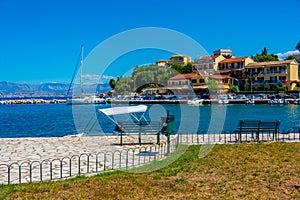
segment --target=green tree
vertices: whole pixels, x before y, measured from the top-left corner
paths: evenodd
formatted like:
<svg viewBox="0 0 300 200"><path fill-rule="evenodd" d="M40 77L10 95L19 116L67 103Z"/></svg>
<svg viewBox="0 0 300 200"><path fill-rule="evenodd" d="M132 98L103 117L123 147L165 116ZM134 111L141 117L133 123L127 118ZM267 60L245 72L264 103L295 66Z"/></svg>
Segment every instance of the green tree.
<svg viewBox="0 0 300 200"><path fill-rule="evenodd" d="M230 85L230 90L234 92L235 93L239 93L240 91L238 86L234 85Z"/></svg>
<svg viewBox="0 0 300 200"><path fill-rule="evenodd" d="M293 55L291 55L287 57L284 59L287 60L295 59L295 56Z"/></svg>
<svg viewBox="0 0 300 200"><path fill-rule="evenodd" d="M191 63L189 63L185 65L173 64L171 64L171 68L177 71L178 73L183 74L192 73L193 71L193 67Z"/></svg>
<svg viewBox="0 0 300 200"><path fill-rule="evenodd" d="M155 82L154 78L156 74L154 73L156 72L150 71L142 71L138 73L134 76L134 84L135 88L138 88L144 85L146 85L150 83L155 83Z"/></svg>
<svg viewBox="0 0 300 200"><path fill-rule="evenodd" d="M115 92L118 94L127 94L131 92L133 92L133 82L131 78L131 77L124 78L120 77L116 84L115 88Z"/></svg>
<svg viewBox="0 0 300 200"><path fill-rule="evenodd" d="M139 93L145 88L157 87L166 86L167 84L168 79L177 74L175 70L170 67L166 67L154 65L149 65L145 66L142 66L138 67L138 66L134 68L133 72L131 77L133 81L134 90Z"/></svg>
<svg viewBox="0 0 300 200"><path fill-rule="evenodd" d="M295 46L296 50L298 50L300 53L300 41L299 41L296 46L296 48Z"/></svg>
<svg viewBox="0 0 300 200"><path fill-rule="evenodd" d="M257 55L253 57L253 60L256 62L260 62L273 61L277 61L279 60L277 55L273 54L268 54L268 51L266 47L263 48L265 49L263 49L261 54L255 54Z"/></svg>
<svg viewBox="0 0 300 200"><path fill-rule="evenodd" d="M223 57L225 57L227 59L231 58L233 56L231 55L223 55Z"/></svg>
<svg viewBox="0 0 300 200"><path fill-rule="evenodd" d="M279 85L281 86L276 86L278 87L274 90L277 92L286 92L287 90L287 86L284 84Z"/></svg>
<svg viewBox="0 0 300 200"><path fill-rule="evenodd" d="M261 55L266 56L268 55L267 48L265 46L264 49L262 51Z"/></svg>
<svg viewBox="0 0 300 200"><path fill-rule="evenodd" d="M110 79L109 84L112 90L114 90L116 85L116 81L114 79Z"/></svg>
<svg viewBox="0 0 300 200"><path fill-rule="evenodd" d="M212 79L208 79L206 82L209 92L209 93L213 95L216 94L219 86L218 87L218 83L217 81Z"/></svg>

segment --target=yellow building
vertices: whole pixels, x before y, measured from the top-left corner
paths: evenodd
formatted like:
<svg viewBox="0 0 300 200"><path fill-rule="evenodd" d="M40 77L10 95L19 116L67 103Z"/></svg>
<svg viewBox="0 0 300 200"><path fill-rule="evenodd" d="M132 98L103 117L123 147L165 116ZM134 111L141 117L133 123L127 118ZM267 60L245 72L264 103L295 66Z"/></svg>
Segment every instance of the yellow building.
<svg viewBox="0 0 300 200"><path fill-rule="evenodd" d="M185 55L179 54L175 54L177 55L173 55L170 59L170 63L174 64L178 64L183 66L184 65L189 64L187 63L191 63L191 57Z"/></svg>
<svg viewBox="0 0 300 200"><path fill-rule="evenodd" d="M156 60L156 65L164 67L168 65L169 61L167 60L158 60L157 62Z"/></svg>
<svg viewBox="0 0 300 200"><path fill-rule="evenodd" d="M219 61L218 69L220 73L228 72L236 70L242 70L249 64L255 62L249 57L242 57L240 58L231 58L223 60L220 63Z"/></svg>
<svg viewBox="0 0 300 200"><path fill-rule="evenodd" d="M275 61L267 62L257 62L246 65L246 70L248 78L246 85L248 89L260 90L269 89L273 90L280 86L285 85L288 90L292 90L296 89L296 85L299 81L298 74L298 62L294 59L292 60Z"/></svg>
<svg viewBox="0 0 300 200"><path fill-rule="evenodd" d="M175 86L179 86L183 87L181 86L187 87L191 85L191 80L192 78L197 76L197 74L195 73L190 73L188 74L179 74L173 77L168 80L168 86L174 87Z"/></svg>
<svg viewBox="0 0 300 200"><path fill-rule="evenodd" d="M215 80L218 85L217 93L225 93L229 92L229 88L231 81L231 77L227 75L211 75L207 76L195 75L196 76L191 76L190 79L191 84L196 94L205 93L209 92L208 90L207 81L210 80Z"/></svg>
<svg viewBox="0 0 300 200"><path fill-rule="evenodd" d="M217 56L207 56L201 57L193 63L193 68L201 75L207 75L214 74L218 69L218 65L221 61L225 60L225 57L221 55Z"/></svg>

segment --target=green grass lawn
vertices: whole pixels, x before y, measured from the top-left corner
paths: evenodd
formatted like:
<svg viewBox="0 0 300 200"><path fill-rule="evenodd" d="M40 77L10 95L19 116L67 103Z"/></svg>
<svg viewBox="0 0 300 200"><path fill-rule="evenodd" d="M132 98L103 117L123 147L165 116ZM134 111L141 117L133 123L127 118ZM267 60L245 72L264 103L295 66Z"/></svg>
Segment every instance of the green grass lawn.
<svg viewBox="0 0 300 200"><path fill-rule="evenodd" d="M174 162L166 167L153 172L145 173L132 173L119 171L103 173L93 177L79 177L65 181L38 183L15 185L0 185L0 199L109 199L222 199L300 199L300 143L282 143L260 144L250 143L248 144L224 145L216 145L210 153L204 158L198 158L200 146L190 146L188 150L178 159Z"/></svg>

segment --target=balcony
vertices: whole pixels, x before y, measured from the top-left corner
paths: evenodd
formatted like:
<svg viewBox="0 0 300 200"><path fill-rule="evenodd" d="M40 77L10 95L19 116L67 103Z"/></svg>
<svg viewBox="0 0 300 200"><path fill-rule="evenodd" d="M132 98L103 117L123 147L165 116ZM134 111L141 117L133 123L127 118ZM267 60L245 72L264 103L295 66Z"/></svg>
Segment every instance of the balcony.
<svg viewBox="0 0 300 200"><path fill-rule="evenodd" d="M263 85L265 83L270 85L271 84L281 84L284 82L280 80L275 81L271 80L267 80L265 81L255 81L249 82L251 81L246 82L246 85L252 85L250 84L255 85Z"/></svg>
<svg viewBox="0 0 300 200"><path fill-rule="evenodd" d="M252 81L252 85L260 85L264 84L264 81ZM249 81L247 84L250 85Z"/></svg>
<svg viewBox="0 0 300 200"><path fill-rule="evenodd" d="M267 71L266 74L285 74L288 72L285 70L280 70L276 71Z"/></svg>

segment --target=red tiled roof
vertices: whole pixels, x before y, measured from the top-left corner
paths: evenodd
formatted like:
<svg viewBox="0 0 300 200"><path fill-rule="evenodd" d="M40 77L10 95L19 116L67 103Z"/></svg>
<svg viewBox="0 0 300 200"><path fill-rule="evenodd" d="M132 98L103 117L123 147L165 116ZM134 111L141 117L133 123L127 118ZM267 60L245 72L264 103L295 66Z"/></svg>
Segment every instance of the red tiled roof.
<svg viewBox="0 0 300 200"><path fill-rule="evenodd" d="M224 79L229 78L230 80L231 77L227 75L210 75L209 78L216 79Z"/></svg>
<svg viewBox="0 0 300 200"><path fill-rule="evenodd" d="M219 56L203 56L205 57L200 57L199 61L200 60L213 60Z"/></svg>
<svg viewBox="0 0 300 200"><path fill-rule="evenodd" d="M226 59L220 62L220 63L224 63L239 62L243 61L248 57L242 57L240 58L232 58Z"/></svg>
<svg viewBox="0 0 300 200"><path fill-rule="evenodd" d="M196 74L198 73L190 73L188 74L179 74L171 78L170 79L170 80L183 79L187 79L191 78L198 75Z"/></svg>
<svg viewBox="0 0 300 200"><path fill-rule="evenodd" d="M296 62L297 61L293 59L291 60L285 60L275 61L259 62L250 63L246 66L247 68L256 67L263 67L267 65L275 65L288 64L292 62Z"/></svg>
<svg viewBox="0 0 300 200"><path fill-rule="evenodd" d="M158 60L155 62L168 62L168 60Z"/></svg>

